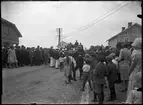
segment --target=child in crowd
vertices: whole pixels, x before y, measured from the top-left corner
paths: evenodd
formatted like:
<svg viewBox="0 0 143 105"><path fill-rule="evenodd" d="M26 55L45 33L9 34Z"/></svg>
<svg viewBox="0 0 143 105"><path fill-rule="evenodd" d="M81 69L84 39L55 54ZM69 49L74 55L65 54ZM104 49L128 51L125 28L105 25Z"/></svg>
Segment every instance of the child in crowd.
<svg viewBox="0 0 143 105"><path fill-rule="evenodd" d="M110 97L108 101L111 101L116 100L116 96L115 87L115 82L117 81L118 77L117 73L116 66L112 61L112 56L108 56L106 57L107 63L107 72L106 73L109 86L108 86L110 90Z"/></svg>
<svg viewBox="0 0 143 105"><path fill-rule="evenodd" d="M82 79L81 77L82 82L82 86L81 91L84 91L85 85L88 80L88 79L90 75L90 67L91 69L90 65L90 61L89 60L85 60L84 64L82 70L83 68ZM91 87L91 84L90 85Z"/></svg>
<svg viewBox="0 0 143 105"><path fill-rule="evenodd" d="M106 72L107 70L106 71L107 68L105 64L104 63L105 60L104 57L105 59L104 55L99 55L98 58L98 64L97 64L95 69L93 71L93 81L92 79L93 83L93 87L94 95L94 99L95 101L93 102L98 101L99 104L103 104L104 98L104 86L106 82L105 81Z"/></svg>

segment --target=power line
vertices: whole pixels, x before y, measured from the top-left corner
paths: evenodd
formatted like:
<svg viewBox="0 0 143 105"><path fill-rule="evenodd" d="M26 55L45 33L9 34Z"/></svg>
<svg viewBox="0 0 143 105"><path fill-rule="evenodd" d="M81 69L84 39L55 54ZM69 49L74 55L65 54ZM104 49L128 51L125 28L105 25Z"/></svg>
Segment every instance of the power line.
<svg viewBox="0 0 143 105"><path fill-rule="evenodd" d="M90 23L89 23L89 25L88 24L84 26L85 28L82 29L78 29L77 31L74 32L72 32L70 34L80 31L79 32L84 30L90 27L96 23L100 22L101 20L105 19L107 17L116 12L130 3L127 3L123 5L120 8L118 8L120 4L121 5L120 3L115 9L113 9L112 10L106 13L106 16L104 16L104 17L102 16L101 17L95 20ZM66 38L69 37L69 36L63 38ZM115 10L113 11L113 10ZM116 9L117 8L117 9ZM102 18L103 17L103 18ZM101 19L100 18L101 18ZM99 20L98 19L99 19ZM97 20L98 20L98 21ZM71 35L70 35L71 36Z"/></svg>
<svg viewBox="0 0 143 105"><path fill-rule="evenodd" d="M113 11L110 11L111 13L108 12L106 16L102 18L100 17L98 21L96 21L88 26L82 29L77 30L79 31L79 32L84 30L90 27L96 23L97 23L102 20L106 18L108 16L114 13L115 12L116 12L128 4L130 3L126 3L126 4L122 6L116 10L112 12ZM74 33L76 32L73 32L70 34ZM109 14L108 15L108 13L109 13ZM101 19L100 20L100 18L101 18ZM97 19L96 18L96 20L97 20Z"/></svg>
<svg viewBox="0 0 143 105"><path fill-rule="evenodd" d="M120 5L124 3L119 3L121 4L117 5L117 7L109 11L100 17L94 20L83 27L83 28L93 23L99 19L103 16L113 11L120 6L122 6ZM79 30L80 30L80 29L79 28Z"/></svg>
<svg viewBox="0 0 143 105"><path fill-rule="evenodd" d="M106 16L95 22L81 30L79 31L82 31L90 27L96 23L97 23L104 19L112 14L116 12L122 8L129 4L130 3L126 3L126 4L122 6L116 10L106 15Z"/></svg>

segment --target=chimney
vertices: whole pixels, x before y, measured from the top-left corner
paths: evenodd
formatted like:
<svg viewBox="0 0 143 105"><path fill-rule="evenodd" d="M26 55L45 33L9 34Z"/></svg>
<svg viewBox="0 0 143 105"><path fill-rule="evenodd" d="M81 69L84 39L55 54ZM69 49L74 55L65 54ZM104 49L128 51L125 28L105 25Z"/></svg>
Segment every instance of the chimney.
<svg viewBox="0 0 143 105"><path fill-rule="evenodd" d="M126 30L125 29L125 27L122 27L122 31Z"/></svg>
<svg viewBox="0 0 143 105"><path fill-rule="evenodd" d="M128 26L129 28L132 24L132 22L128 22Z"/></svg>

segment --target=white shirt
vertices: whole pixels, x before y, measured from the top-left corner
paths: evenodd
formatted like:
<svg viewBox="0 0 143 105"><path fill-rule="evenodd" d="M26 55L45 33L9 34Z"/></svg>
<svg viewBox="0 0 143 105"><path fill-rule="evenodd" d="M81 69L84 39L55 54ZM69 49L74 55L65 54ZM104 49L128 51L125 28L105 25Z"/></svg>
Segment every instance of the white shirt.
<svg viewBox="0 0 143 105"><path fill-rule="evenodd" d="M64 62L64 58L62 57L60 57L59 60L59 62Z"/></svg>
<svg viewBox="0 0 143 105"><path fill-rule="evenodd" d="M76 63L75 59L71 56L69 56L74 65L74 67L76 67Z"/></svg>
<svg viewBox="0 0 143 105"><path fill-rule="evenodd" d="M83 66L83 72L89 72L90 70L90 65L86 64Z"/></svg>
<svg viewBox="0 0 143 105"><path fill-rule="evenodd" d="M76 67L76 63L75 59L71 56L69 56L69 57L71 61L74 65L74 67ZM66 59L66 57L63 58Z"/></svg>
<svg viewBox="0 0 143 105"><path fill-rule="evenodd" d="M116 65L117 70L118 69L118 65L117 58L113 59L112 58L112 62Z"/></svg>

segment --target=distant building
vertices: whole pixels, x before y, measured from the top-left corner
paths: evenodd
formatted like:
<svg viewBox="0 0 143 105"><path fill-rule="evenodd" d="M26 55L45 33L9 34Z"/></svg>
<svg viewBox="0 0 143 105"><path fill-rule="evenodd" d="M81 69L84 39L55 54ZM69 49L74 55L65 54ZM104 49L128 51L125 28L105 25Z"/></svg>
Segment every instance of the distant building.
<svg viewBox="0 0 143 105"><path fill-rule="evenodd" d="M19 31L15 25L15 24L12 23L2 18L1 19L1 25L2 33L1 32L2 43L1 41L2 45L9 45L7 46L15 44L19 44L19 37L22 37L21 33Z"/></svg>
<svg viewBox="0 0 143 105"><path fill-rule="evenodd" d="M67 48L65 47L69 44L63 41L60 42L60 47L58 48Z"/></svg>
<svg viewBox="0 0 143 105"><path fill-rule="evenodd" d="M128 26L127 28L123 27L122 26L122 31L116 35L107 40L108 42L108 46L115 47L116 47L117 42L118 43L127 42L133 42L135 38L140 37L143 35L141 34L142 32L141 33L142 28L140 27L143 27L139 24L138 23L132 24L132 22L130 22L129 21Z"/></svg>

